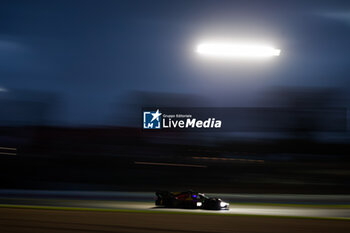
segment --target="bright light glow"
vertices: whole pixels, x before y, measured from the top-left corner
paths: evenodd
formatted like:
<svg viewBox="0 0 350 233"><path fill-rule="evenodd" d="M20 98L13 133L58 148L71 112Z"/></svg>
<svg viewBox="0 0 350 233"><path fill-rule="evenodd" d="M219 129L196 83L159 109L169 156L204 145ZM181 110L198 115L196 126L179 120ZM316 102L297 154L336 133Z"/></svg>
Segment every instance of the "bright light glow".
<svg viewBox="0 0 350 233"><path fill-rule="evenodd" d="M0 87L0 92L7 92L8 90L4 88Z"/></svg>
<svg viewBox="0 0 350 233"><path fill-rule="evenodd" d="M202 205L202 203L200 202L198 202L196 203L197 207L201 207Z"/></svg>
<svg viewBox="0 0 350 233"><path fill-rule="evenodd" d="M264 58L276 56L279 56L281 51L270 46L259 45L251 44L245 44L223 43L202 43L197 46L196 52L202 55L214 57L225 58Z"/></svg>
<svg viewBox="0 0 350 233"><path fill-rule="evenodd" d="M224 207L228 205L228 203L224 202L220 202L220 207Z"/></svg>

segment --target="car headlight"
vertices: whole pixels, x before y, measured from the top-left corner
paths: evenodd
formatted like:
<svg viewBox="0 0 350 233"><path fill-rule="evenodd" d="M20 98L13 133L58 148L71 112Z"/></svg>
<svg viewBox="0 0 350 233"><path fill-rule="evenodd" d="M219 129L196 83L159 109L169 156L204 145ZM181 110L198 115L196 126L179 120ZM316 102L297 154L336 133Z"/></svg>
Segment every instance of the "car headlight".
<svg viewBox="0 0 350 233"><path fill-rule="evenodd" d="M220 207L224 207L228 206L228 203L224 202L220 202Z"/></svg>
<svg viewBox="0 0 350 233"><path fill-rule="evenodd" d="M197 207L201 207L202 205L202 203L200 202L198 202L196 203Z"/></svg>

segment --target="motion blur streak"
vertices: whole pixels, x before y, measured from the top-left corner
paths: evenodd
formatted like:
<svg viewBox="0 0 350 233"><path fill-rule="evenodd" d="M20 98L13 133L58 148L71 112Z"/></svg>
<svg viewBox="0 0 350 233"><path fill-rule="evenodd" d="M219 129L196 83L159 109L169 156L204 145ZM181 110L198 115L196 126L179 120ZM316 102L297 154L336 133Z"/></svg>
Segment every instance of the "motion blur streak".
<svg viewBox="0 0 350 233"><path fill-rule="evenodd" d="M153 165L168 166L185 167L194 167L205 168L208 166L202 165L186 164L182 164L166 163L162 163L146 162L137 162L136 160L135 164L149 165Z"/></svg>
<svg viewBox="0 0 350 233"><path fill-rule="evenodd" d="M5 147L4 147L0 147L0 155L9 155L13 156L18 154L16 154L17 148Z"/></svg>
<svg viewBox="0 0 350 233"><path fill-rule="evenodd" d="M18 150L16 148L2 147L0 147L0 151L1 149L4 150Z"/></svg>
<svg viewBox="0 0 350 233"><path fill-rule="evenodd" d="M307 220L226 216L224 213L262 215L350 217L350 133L349 129L350 81L349 57L350 49L350 31L346 9L350 9L350 1L285 1L279 4L274 0L258 1L166 0L100 1L96 0L46 1L1 0L0 14L0 206L22 207L10 209L0 208L0 232L32 232L36 233L67 232L174 232L190 233L208 232L263 233L350 232L349 221ZM203 211L154 208L154 195L157 190L178 191L191 190L202 193L222 193L218 197L231 204L232 209L217 216L198 216L192 212L209 214ZM143 130L143 107L163 114L159 119L163 123L166 108L189 109L175 114L190 115L198 120L206 120L198 110L206 108L204 113L222 122L222 130L200 129L172 130L162 127L156 130ZM78 211L25 210L22 205L35 205L40 207L101 208L105 211L135 211L127 214ZM36 190L23 197L20 190ZM295 208L294 204L311 206ZM286 204L279 208L272 204ZM183 213L170 215L169 211ZM335 208L323 205L340 205Z"/></svg>
<svg viewBox="0 0 350 233"><path fill-rule="evenodd" d="M16 153L2 152L0 152L1 155L18 155Z"/></svg>
<svg viewBox="0 0 350 233"><path fill-rule="evenodd" d="M264 163L264 160L260 160L246 159L233 158L229 158L213 157L191 157L194 159L212 160L216 160L229 161L234 161L245 162L249 162Z"/></svg>

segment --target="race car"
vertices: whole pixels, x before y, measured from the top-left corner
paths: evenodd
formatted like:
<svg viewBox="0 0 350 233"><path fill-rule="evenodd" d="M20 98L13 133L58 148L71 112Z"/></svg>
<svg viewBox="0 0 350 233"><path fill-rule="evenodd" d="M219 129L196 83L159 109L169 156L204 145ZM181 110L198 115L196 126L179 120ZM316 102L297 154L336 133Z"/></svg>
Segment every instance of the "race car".
<svg viewBox="0 0 350 233"><path fill-rule="evenodd" d="M201 193L196 192L192 191L179 192L157 191L156 194L156 198L155 205L157 206L171 208L187 208L196 209L194 208L213 210L223 210L221 209L229 210L229 203L227 203L218 198L210 198Z"/></svg>

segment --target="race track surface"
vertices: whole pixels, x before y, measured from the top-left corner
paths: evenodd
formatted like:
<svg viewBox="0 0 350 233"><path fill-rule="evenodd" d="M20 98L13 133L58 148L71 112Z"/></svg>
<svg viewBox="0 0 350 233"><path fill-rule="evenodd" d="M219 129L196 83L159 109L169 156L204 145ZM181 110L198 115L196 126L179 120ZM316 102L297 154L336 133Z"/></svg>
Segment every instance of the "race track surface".
<svg viewBox="0 0 350 233"><path fill-rule="evenodd" d="M230 232L241 233L304 233L308 232L329 233L335 232L340 233L350 232L350 218L349 197L336 195L282 195L230 194L214 194L210 196L222 197L226 201L231 203L230 210L213 211L209 210L190 209L159 208L154 206L154 193L100 192L52 191L0 190L0 233L26 233L30 232L37 233L68 233L72 232L103 233L148 233L152 232L191 233L226 233Z"/></svg>
<svg viewBox="0 0 350 233"><path fill-rule="evenodd" d="M0 205L35 206L60 207L88 208L101 209L128 210L146 211L187 213L199 214L203 213L218 214L251 215L295 216L301 217L344 218L350 218L350 195L315 195L275 194L208 194L209 196L220 197L225 201L230 203L230 210L215 211L195 209L178 209L156 208L154 205L154 193L148 192L119 192L73 191L54 191L32 190L0 190ZM285 204L279 207L278 204Z"/></svg>
<svg viewBox="0 0 350 233"><path fill-rule="evenodd" d="M106 200L78 200L56 199L26 198L0 198L0 204L5 205L28 206L66 207L102 209L127 210L134 210L152 212L169 212L186 213L201 214L205 213L216 214L221 214L228 215L226 214L239 215L262 215L285 216L312 217L335 218L350 218L350 208L315 207L276 206L254 205L240 205L230 204L230 210L223 210L217 211L213 210L191 209L186 209L166 208L156 207L153 202L138 202Z"/></svg>
<svg viewBox="0 0 350 233"><path fill-rule="evenodd" d="M310 232L325 233L345 233L350 232L350 226L349 221L343 220L313 219L287 218L262 217L250 216L220 215L175 214L161 213L114 212L92 211L47 210L39 209L4 208L0 208L0 233L75 233L80 232L95 233L149 233L154 232L158 233L162 232L167 233L227 233L231 232L236 233L304 233Z"/></svg>

